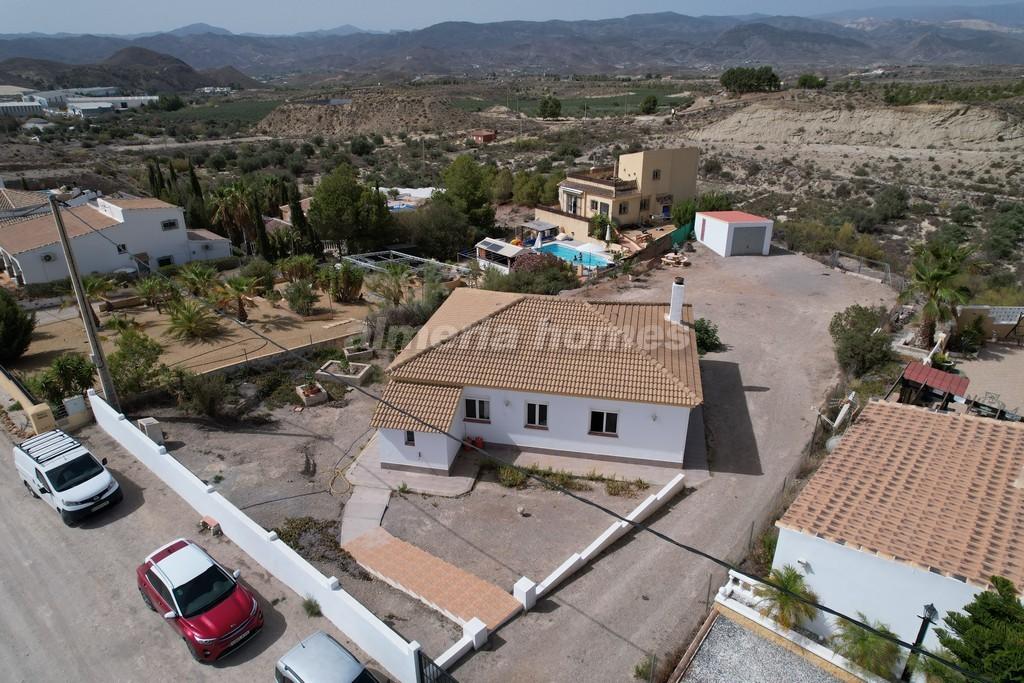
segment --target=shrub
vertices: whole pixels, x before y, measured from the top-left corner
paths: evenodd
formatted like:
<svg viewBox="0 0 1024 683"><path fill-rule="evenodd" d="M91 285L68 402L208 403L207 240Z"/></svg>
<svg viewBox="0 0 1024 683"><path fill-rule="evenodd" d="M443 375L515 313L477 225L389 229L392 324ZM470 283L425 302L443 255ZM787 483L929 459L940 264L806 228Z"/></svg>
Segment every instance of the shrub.
<svg viewBox="0 0 1024 683"><path fill-rule="evenodd" d="M566 289L572 289L578 286L579 281L569 265L563 261L541 270L526 272L522 271L512 272L506 275L493 268L486 269L480 286L486 290L539 294L556 294Z"/></svg>
<svg viewBox="0 0 1024 683"><path fill-rule="evenodd" d="M172 303L167 307L171 321L166 334L182 341L201 341L213 338L219 335L223 331L215 315L202 305L194 300L184 299Z"/></svg>
<svg viewBox="0 0 1024 683"><path fill-rule="evenodd" d="M117 338L116 349L108 358L108 366L116 389L122 398L148 390L156 386L160 369L158 362L162 349L159 343L143 333L133 330L127 330Z"/></svg>
<svg viewBox="0 0 1024 683"><path fill-rule="evenodd" d="M69 352L61 355L52 361L50 366L30 379L33 390L38 390L46 400L52 403L59 403L63 398L84 393L88 388L92 387L96 369L92 362L82 354L74 352Z"/></svg>
<svg viewBox="0 0 1024 683"><path fill-rule="evenodd" d="M797 83L797 87L803 89L823 89L827 84L827 79L811 73L806 73L799 76Z"/></svg>
<svg viewBox="0 0 1024 683"><path fill-rule="evenodd" d="M498 470L498 479L500 484L508 488L521 488L525 486L527 482L527 475L517 468L509 466L500 466Z"/></svg>
<svg viewBox="0 0 1024 683"><path fill-rule="evenodd" d="M216 271L221 272L239 267L241 263L240 258L236 256L228 256L204 262L211 265Z"/></svg>
<svg viewBox="0 0 1024 683"><path fill-rule="evenodd" d="M274 288L274 280L277 272L275 267L265 259L261 257L257 257L245 265L241 270L241 276L256 279L258 287L261 287L263 292L268 292Z"/></svg>
<svg viewBox="0 0 1024 683"><path fill-rule="evenodd" d="M884 307L868 307L860 305L852 305L843 311L835 314L830 323L829 330L834 342L836 357L839 364L845 371L859 377L873 369L890 362L893 358L889 336L883 331L877 331L884 319L885 311Z"/></svg>
<svg viewBox="0 0 1024 683"><path fill-rule="evenodd" d="M204 415L213 419L222 419L225 415L224 407L227 396L231 393L229 384L223 375L186 373L181 379L180 391L178 395L178 404L185 412Z"/></svg>
<svg viewBox="0 0 1024 683"><path fill-rule="evenodd" d="M290 282L294 282L298 280L311 280L315 275L317 268L316 258L308 254L302 254L285 258L278 262L278 267L285 278Z"/></svg>
<svg viewBox="0 0 1024 683"><path fill-rule="evenodd" d="M718 335L718 326L704 318L700 318L695 321L694 326L697 344L698 352L701 356L706 353L720 350L723 346Z"/></svg>
<svg viewBox="0 0 1024 683"><path fill-rule="evenodd" d="M648 115L653 114L657 111L658 105L657 97L653 95L649 95L641 102L640 109L641 113Z"/></svg>
<svg viewBox="0 0 1024 683"><path fill-rule="evenodd" d="M308 316L312 314L318 298L313 289L312 283L308 280L303 279L299 279L288 284L283 291L283 295L291 310L297 314L303 316Z"/></svg>
<svg viewBox="0 0 1024 683"><path fill-rule="evenodd" d="M894 670L901 657L901 650L899 645L844 619L839 619L836 633L832 638L833 646L838 653L866 670L886 679L892 678ZM857 619L890 636L896 637L887 625L869 620L863 613L857 612Z"/></svg>
<svg viewBox="0 0 1024 683"><path fill-rule="evenodd" d="M302 605L303 609L309 618L318 617L322 616L321 608L317 600L311 597L307 597L303 599Z"/></svg>
<svg viewBox="0 0 1024 683"><path fill-rule="evenodd" d="M13 295L4 289L0 289L0 363L9 363L20 357L28 349L36 323L35 313L26 313L18 304Z"/></svg>

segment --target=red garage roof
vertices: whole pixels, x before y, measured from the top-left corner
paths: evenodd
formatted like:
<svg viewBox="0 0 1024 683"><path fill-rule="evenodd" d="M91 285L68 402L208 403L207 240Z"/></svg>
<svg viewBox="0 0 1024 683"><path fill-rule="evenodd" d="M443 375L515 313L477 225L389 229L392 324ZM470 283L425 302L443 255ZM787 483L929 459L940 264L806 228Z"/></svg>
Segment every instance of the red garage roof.
<svg viewBox="0 0 1024 683"><path fill-rule="evenodd" d="M701 215L730 223L750 222L765 223L769 222L769 219L741 211L711 211L709 212L700 212Z"/></svg>
<svg viewBox="0 0 1024 683"><path fill-rule="evenodd" d="M903 374L904 379L927 386L942 392L947 392L956 396L964 396L969 382L967 377L950 373L927 366L920 362L914 361L909 363Z"/></svg>

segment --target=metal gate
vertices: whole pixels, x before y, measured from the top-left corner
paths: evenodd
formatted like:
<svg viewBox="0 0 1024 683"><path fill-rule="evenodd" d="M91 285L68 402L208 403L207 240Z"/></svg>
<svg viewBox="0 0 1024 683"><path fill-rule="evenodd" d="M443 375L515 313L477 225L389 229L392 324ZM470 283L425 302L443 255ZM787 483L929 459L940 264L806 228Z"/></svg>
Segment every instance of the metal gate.
<svg viewBox="0 0 1024 683"><path fill-rule="evenodd" d="M761 255L763 252L763 248L766 231L766 226L738 226L733 229L733 242L729 256L748 255Z"/></svg>
<svg viewBox="0 0 1024 683"><path fill-rule="evenodd" d="M419 683L459 683L456 679L438 665L421 650L417 651L418 671L418 679Z"/></svg>

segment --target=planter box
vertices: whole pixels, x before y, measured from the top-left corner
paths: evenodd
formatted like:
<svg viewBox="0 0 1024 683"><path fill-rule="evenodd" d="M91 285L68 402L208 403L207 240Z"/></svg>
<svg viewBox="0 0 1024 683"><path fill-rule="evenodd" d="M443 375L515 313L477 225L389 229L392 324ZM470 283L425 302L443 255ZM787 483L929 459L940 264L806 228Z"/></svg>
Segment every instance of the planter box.
<svg viewBox="0 0 1024 683"><path fill-rule="evenodd" d="M327 382L347 384L361 386L367 382L372 372L372 365L364 363L352 363L346 368L342 368L340 361L332 360L326 363L315 373L315 377L322 382Z"/></svg>
<svg viewBox="0 0 1024 683"><path fill-rule="evenodd" d="M315 382L311 385L318 388L318 392L307 396L302 389L310 385L301 385L296 388L296 392L306 407L314 406L324 403L329 399L329 395L319 382Z"/></svg>
<svg viewBox="0 0 1024 683"><path fill-rule="evenodd" d="M365 361L374 358L375 353L372 348L364 348L360 350L356 350L360 347L353 346L343 348L345 359L351 362Z"/></svg>

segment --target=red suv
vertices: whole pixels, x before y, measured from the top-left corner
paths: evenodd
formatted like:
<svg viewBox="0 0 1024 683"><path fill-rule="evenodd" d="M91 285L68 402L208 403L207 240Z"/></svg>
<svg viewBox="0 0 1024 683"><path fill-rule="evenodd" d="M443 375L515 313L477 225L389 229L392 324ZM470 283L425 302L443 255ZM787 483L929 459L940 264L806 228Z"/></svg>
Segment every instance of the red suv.
<svg viewBox="0 0 1024 683"><path fill-rule="evenodd" d="M238 582L240 571L229 572L219 564L201 547L188 539L178 539L153 552L137 569L138 588L144 601L149 608L162 614L183 639L193 657L200 662L211 662L222 658L240 647L259 632L265 622L262 610L251 593Z"/></svg>

